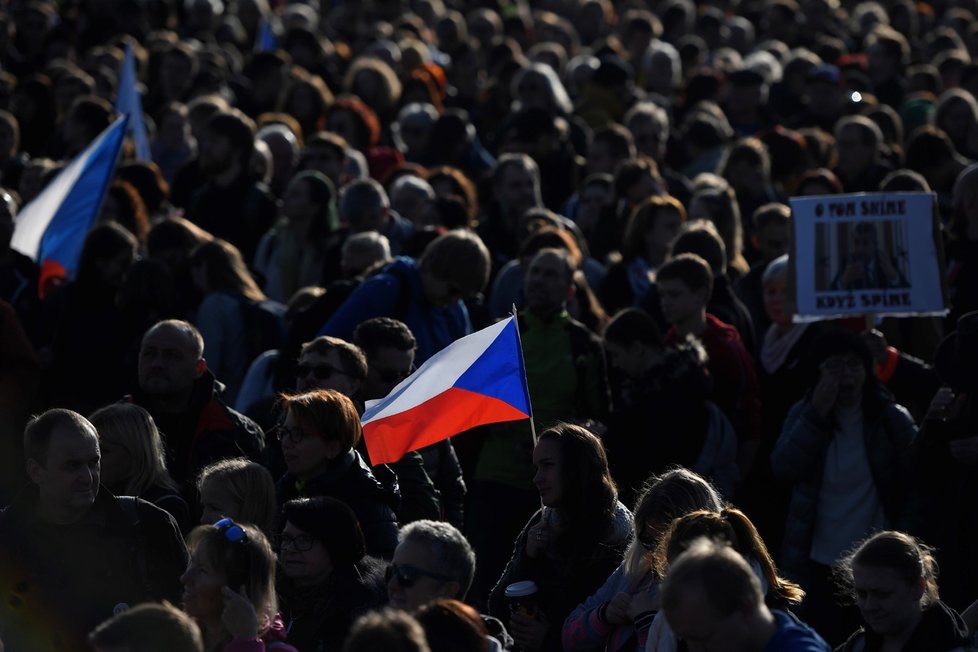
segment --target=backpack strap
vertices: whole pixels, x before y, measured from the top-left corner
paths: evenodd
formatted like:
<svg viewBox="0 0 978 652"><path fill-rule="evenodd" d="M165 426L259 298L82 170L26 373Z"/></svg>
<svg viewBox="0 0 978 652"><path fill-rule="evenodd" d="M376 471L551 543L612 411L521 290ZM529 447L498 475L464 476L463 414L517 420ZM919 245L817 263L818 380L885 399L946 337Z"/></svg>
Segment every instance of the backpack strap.
<svg viewBox="0 0 978 652"><path fill-rule="evenodd" d="M153 593L146 557L148 553L146 536L143 529L138 507L138 498L134 496L115 496L116 500L132 525L136 536L137 548L136 560L145 592L149 598Z"/></svg>

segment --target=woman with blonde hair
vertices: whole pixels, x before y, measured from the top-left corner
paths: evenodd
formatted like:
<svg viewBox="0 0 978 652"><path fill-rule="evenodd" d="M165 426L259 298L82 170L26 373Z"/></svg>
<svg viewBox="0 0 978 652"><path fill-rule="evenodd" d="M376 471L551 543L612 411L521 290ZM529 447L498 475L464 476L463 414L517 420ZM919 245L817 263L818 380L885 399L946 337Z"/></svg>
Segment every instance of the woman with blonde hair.
<svg viewBox="0 0 978 652"><path fill-rule="evenodd" d="M275 302L270 302L251 275L239 250L229 242L218 238L198 246L190 258L189 265L195 286L204 296L199 306L193 323L200 330L205 342L204 357L207 361L209 370L226 386L224 399L233 405L242 381L253 358L264 351L253 351L252 340L256 333L249 333L249 327L254 331L256 325L249 323L248 315L254 305L258 304L279 320L280 336L284 339L284 319L285 307Z"/></svg>
<svg viewBox="0 0 978 652"><path fill-rule="evenodd" d="M659 578L666 578L669 565L699 539L706 538L729 545L745 559L757 576L768 607L782 610L799 604L806 594L799 585L780 576L764 542L748 517L736 507L726 507L718 512L707 510L694 511L674 520L660 540L653 556L653 563ZM663 612L659 612L652 624L645 650L649 652L674 652L677 648L677 642Z"/></svg>
<svg viewBox="0 0 978 652"><path fill-rule="evenodd" d="M254 525L237 523L227 517L212 525L199 526L193 530L188 541L191 557L189 566L180 579L184 586L183 609L199 624L206 651L261 652L272 648L285 652L296 652L296 648L285 642L286 630L278 611L275 589L276 556L267 537Z"/></svg>
<svg viewBox="0 0 978 652"><path fill-rule="evenodd" d="M201 524L212 524L223 518L231 518L238 522L253 524L269 537L273 534L277 510L275 484L270 472L263 466L243 458L231 458L212 463L203 469L197 482L200 502Z"/></svg>
<svg viewBox="0 0 978 652"><path fill-rule="evenodd" d="M89 419L98 431L101 456L101 483L115 495L125 495L139 497L168 512L176 521L182 533L189 531L191 524L188 505L180 495L179 487L167 470L164 445L161 435L151 415L142 407L129 403L117 403L100 409L90 415Z"/></svg>
<svg viewBox="0 0 978 652"><path fill-rule="evenodd" d="M634 512L635 535L626 551L623 562L599 589L573 611L563 623L562 644L566 651L601 649L612 651L644 649L649 627L655 614L660 581L653 563L653 554L662 534L674 519L695 510L721 511L724 503L716 489L704 478L685 468L679 467L649 478L635 505Z"/></svg>

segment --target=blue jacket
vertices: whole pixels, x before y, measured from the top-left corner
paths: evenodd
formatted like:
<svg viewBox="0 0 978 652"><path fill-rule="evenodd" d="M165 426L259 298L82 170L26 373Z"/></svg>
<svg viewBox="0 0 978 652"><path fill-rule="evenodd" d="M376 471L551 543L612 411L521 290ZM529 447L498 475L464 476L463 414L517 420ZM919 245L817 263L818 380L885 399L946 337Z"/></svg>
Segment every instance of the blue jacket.
<svg viewBox="0 0 978 652"><path fill-rule="evenodd" d="M779 568L795 581L805 582L815 526L826 453L834 434L834 425L831 420L819 416L807 397L794 405L788 415L771 457L772 470L778 478L793 485ZM912 469L910 462L910 447L917 433L916 426L906 409L881 396L883 402L882 410L875 413L865 409L863 430L867 459L886 519L894 529L907 529L911 508L909 503Z"/></svg>
<svg viewBox="0 0 978 652"><path fill-rule="evenodd" d="M351 341L355 328L362 322L368 319L384 316L394 317L404 322L410 329L417 341L416 364L420 364L456 340L472 332L472 327L467 310L461 300L440 309L429 303L425 295L416 261L406 257L398 257L382 272L366 279L340 307L319 331L317 335L329 335ZM404 314L396 314L399 304L403 302L402 292L408 293ZM407 282L408 288L402 288L402 282Z"/></svg>

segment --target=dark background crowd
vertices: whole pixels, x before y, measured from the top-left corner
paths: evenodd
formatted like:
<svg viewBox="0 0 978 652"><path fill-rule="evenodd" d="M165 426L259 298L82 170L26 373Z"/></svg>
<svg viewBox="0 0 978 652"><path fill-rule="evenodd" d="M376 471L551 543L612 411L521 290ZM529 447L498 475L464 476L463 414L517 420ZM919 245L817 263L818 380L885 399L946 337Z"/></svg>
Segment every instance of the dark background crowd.
<svg viewBox="0 0 978 652"><path fill-rule="evenodd" d="M676 649L703 647L703 614L744 619L723 650L824 649L791 646L792 635L852 649L958 650L972 638L978 597L978 2L974 0L7 0L0 3L0 636L8 650L151 649L126 636L159 630L157 644L229 649ZM854 192L932 192L948 316L792 323L789 198ZM363 409L459 338L517 311L535 430L527 420L481 426L382 466L372 464L360 428ZM115 119L125 50L132 49L151 161L128 139L75 268L66 279L10 247L19 212ZM877 236L845 246L866 246L862 261L841 268L832 290L906 286L894 258ZM506 605L507 585L533 580L537 610L511 612ZM132 618L85 636L114 613L148 600L169 599L179 609L131 610ZM884 580L907 594L901 613L881 598ZM160 644L168 625L197 642ZM726 543L738 554L694 542L693 533Z"/></svg>

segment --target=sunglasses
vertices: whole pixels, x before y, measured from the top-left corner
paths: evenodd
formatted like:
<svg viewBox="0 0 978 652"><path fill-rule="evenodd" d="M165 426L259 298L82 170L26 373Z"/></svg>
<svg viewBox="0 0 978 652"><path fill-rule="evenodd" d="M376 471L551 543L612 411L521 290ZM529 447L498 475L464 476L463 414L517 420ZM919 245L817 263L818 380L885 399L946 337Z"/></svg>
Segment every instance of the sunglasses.
<svg viewBox="0 0 978 652"><path fill-rule="evenodd" d="M445 582L454 580L455 579L441 574L428 571L409 565L399 565L392 563L387 567L385 574L385 581L389 583L395 576L399 584L404 588L410 588L417 582L420 577L427 577Z"/></svg>
<svg viewBox="0 0 978 652"><path fill-rule="evenodd" d="M311 372L317 380L326 380L337 374L346 376L350 375L343 370L326 364L320 365L313 365L299 364L296 368L296 372L297 378L306 378Z"/></svg>
<svg viewBox="0 0 978 652"><path fill-rule="evenodd" d="M246 533L241 526L235 523L229 518L223 518L213 524L223 535L228 542L236 544L245 544L249 541Z"/></svg>
<svg viewBox="0 0 978 652"><path fill-rule="evenodd" d="M249 575L250 559L245 549L249 542L247 534L242 527L229 518L223 518L213 524L220 531L226 541L233 545L228 552L232 555L228 558L226 570L227 584L236 590L240 587L246 585Z"/></svg>
<svg viewBox="0 0 978 652"><path fill-rule="evenodd" d="M410 376L415 370L414 364L407 370L389 369L385 369L374 366L372 370L376 373L377 377L381 382L388 383L398 382Z"/></svg>

